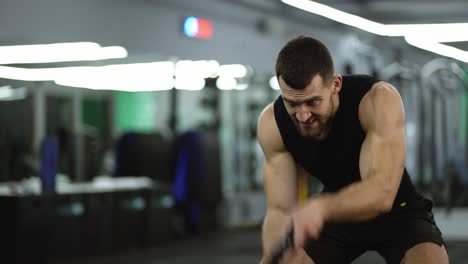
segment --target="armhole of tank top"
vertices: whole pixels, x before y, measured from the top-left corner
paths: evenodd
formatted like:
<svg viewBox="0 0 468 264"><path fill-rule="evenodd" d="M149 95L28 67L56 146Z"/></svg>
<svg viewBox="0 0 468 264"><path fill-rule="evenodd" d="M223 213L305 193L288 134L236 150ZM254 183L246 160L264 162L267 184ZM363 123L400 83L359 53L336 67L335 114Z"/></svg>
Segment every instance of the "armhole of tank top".
<svg viewBox="0 0 468 264"><path fill-rule="evenodd" d="M292 134L292 130L290 130L295 128L290 126L292 125L291 124L288 119L289 118L286 112L282 101L281 96L275 101L274 106L274 114L276 125L280 134L285 150L291 153L292 153L292 149L294 149L295 142L294 141L294 137ZM280 129L280 126L284 128L284 130Z"/></svg>
<svg viewBox="0 0 468 264"><path fill-rule="evenodd" d="M282 100L278 98L274 103L273 107L275 108L273 110L274 114L274 118L276 126L284 144L285 144L284 141L285 136L283 130L282 132L280 128L282 121L281 112L281 108L279 100Z"/></svg>
<svg viewBox="0 0 468 264"><path fill-rule="evenodd" d="M358 101L357 102L356 108L357 114L356 112L358 122L359 122L360 129L364 134L365 136L366 132L362 126L359 115L359 109L362 101L366 95L372 88L376 83L380 81L372 76L369 76L366 81L365 86L361 88L361 89Z"/></svg>

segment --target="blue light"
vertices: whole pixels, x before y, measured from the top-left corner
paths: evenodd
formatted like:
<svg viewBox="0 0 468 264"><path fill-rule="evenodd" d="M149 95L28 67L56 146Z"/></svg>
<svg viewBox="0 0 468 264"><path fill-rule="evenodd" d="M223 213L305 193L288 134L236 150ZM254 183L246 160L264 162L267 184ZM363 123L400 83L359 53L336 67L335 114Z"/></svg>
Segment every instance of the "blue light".
<svg viewBox="0 0 468 264"><path fill-rule="evenodd" d="M185 19L184 26L184 32L187 36L192 37L196 36L198 32L198 22L196 18L194 17L189 17Z"/></svg>

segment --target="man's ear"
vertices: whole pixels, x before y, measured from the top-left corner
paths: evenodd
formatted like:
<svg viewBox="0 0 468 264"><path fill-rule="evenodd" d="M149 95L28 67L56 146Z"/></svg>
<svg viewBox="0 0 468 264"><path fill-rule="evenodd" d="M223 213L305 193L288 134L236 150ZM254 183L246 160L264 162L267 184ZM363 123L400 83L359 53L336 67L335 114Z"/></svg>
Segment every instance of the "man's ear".
<svg viewBox="0 0 468 264"><path fill-rule="evenodd" d="M339 74L334 74L333 81L333 92L337 93L341 90L342 84L342 76Z"/></svg>

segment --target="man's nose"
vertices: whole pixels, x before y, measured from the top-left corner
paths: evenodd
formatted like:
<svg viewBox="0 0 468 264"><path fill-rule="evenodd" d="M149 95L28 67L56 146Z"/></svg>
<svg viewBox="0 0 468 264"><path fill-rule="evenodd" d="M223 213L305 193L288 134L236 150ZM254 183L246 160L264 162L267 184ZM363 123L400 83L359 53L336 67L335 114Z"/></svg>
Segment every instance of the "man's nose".
<svg viewBox="0 0 468 264"><path fill-rule="evenodd" d="M309 120L312 114L309 110L304 107L300 107L296 113L296 117L299 122L307 122L307 120Z"/></svg>

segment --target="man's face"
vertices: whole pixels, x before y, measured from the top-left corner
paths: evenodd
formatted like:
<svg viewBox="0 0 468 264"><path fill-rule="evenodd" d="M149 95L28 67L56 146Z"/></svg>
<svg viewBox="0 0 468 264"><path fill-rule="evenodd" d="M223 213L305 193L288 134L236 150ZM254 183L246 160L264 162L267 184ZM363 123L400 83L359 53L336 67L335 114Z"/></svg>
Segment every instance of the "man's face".
<svg viewBox="0 0 468 264"><path fill-rule="evenodd" d="M301 90L295 90L289 87L280 76L279 81L285 106L295 125L301 136L307 139L314 140L322 140L326 139L330 130L332 122L336 109L337 99L333 99L334 95L338 94L341 84L341 76L335 75L332 81L324 82L321 76L316 75L305 89Z"/></svg>

